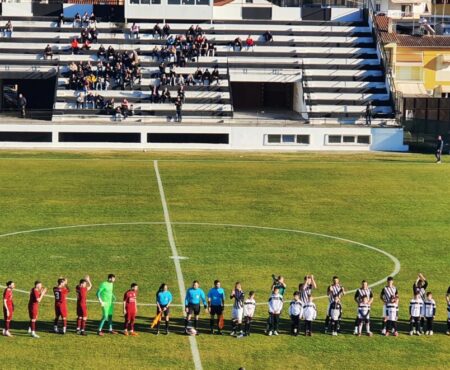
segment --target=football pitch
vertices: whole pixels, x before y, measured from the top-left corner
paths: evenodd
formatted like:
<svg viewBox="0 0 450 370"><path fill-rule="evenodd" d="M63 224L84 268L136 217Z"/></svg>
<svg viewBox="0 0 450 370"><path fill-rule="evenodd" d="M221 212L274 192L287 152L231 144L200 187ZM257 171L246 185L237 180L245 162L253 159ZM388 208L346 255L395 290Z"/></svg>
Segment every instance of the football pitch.
<svg viewBox="0 0 450 370"><path fill-rule="evenodd" d="M448 368L450 357L445 295L450 282L450 164L435 165L432 155L396 154L287 154L179 152L27 152L1 151L0 156L0 284L13 279L17 288L14 293L15 311L11 330L13 338L0 337L0 368L82 368L223 369L384 368ZM239 339L230 336L231 306L225 308L225 336L209 335L209 315L202 311L199 337L183 336L183 314L180 287L188 287L197 279L206 293L219 278L228 296L236 281L241 281L245 293L255 290L257 305L251 336ZM38 278L51 290L59 276L67 277L73 300L75 284L88 273L95 285L89 295L88 337L75 335L76 301L69 300L69 327L66 336L53 334L54 300L51 296L43 298L38 325L39 340L28 336L28 293ZM371 315L373 337L352 335L356 306L351 291L343 299L343 333L335 338L322 332L327 305L326 290L333 275L338 275L347 292L357 289L364 278L372 285L375 297ZM110 272L116 274L115 293L119 300L114 317L114 329L123 330L121 298L132 282L139 283L137 337L95 335L101 313L99 304L95 300L95 290ZM314 274L318 287L314 292L318 313L311 337L289 335L288 303L305 274ZM437 305L434 336L409 336L408 305L412 295L412 286L419 272L426 276ZM399 337L380 336L382 304L378 296L388 275L393 275L400 295ZM284 275L287 287L279 337L264 335L272 275ZM155 293L162 282L167 283L174 297L170 335L155 335L149 326L155 314Z"/></svg>

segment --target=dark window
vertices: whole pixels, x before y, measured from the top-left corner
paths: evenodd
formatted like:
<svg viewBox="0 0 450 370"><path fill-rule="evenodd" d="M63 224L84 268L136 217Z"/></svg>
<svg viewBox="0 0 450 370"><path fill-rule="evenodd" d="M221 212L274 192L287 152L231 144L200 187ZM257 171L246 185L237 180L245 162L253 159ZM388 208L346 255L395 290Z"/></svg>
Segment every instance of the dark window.
<svg viewBox="0 0 450 370"><path fill-rule="evenodd" d="M168 4L171 5L180 5L180 0L168 0Z"/></svg>
<svg viewBox="0 0 450 370"><path fill-rule="evenodd" d="M297 143L300 144L310 144L310 136L308 135L297 135Z"/></svg>
<svg viewBox="0 0 450 370"><path fill-rule="evenodd" d="M343 142L346 143L354 143L355 141L355 136L343 136Z"/></svg>
<svg viewBox="0 0 450 370"><path fill-rule="evenodd" d="M229 134L214 134L192 133L148 133L147 139L149 143L187 143L210 144L229 144Z"/></svg>
<svg viewBox="0 0 450 370"><path fill-rule="evenodd" d="M268 143L280 143L281 141L281 135L268 135Z"/></svg>
<svg viewBox="0 0 450 370"><path fill-rule="evenodd" d="M59 133L59 142L86 142L101 143L105 142L114 143L140 143L140 133L90 133L68 132Z"/></svg>
<svg viewBox="0 0 450 370"><path fill-rule="evenodd" d="M295 135L283 135L282 139L283 141L283 143L295 143Z"/></svg>
<svg viewBox="0 0 450 370"><path fill-rule="evenodd" d="M52 133L50 132L6 132L2 131L4 132L0 132L0 142L52 142Z"/></svg>
<svg viewBox="0 0 450 370"><path fill-rule="evenodd" d="M196 0L196 4L199 5L210 5L210 0Z"/></svg>
<svg viewBox="0 0 450 370"><path fill-rule="evenodd" d="M357 143L360 144L370 144L370 136L368 135L361 135L357 137Z"/></svg>
<svg viewBox="0 0 450 370"><path fill-rule="evenodd" d="M343 138L339 135L329 135L328 138L328 143L332 144L341 143L341 140Z"/></svg>

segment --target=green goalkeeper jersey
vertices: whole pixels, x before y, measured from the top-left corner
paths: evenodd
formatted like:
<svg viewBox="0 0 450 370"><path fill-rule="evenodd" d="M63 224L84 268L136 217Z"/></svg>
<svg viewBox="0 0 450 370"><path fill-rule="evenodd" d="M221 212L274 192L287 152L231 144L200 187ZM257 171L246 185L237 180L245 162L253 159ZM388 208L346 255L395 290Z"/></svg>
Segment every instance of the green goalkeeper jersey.
<svg viewBox="0 0 450 370"><path fill-rule="evenodd" d="M104 281L106 282L101 283L99 288L97 292L97 297L101 299L103 303L109 304L113 303L116 299L113 292L113 283L108 281Z"/></svg>

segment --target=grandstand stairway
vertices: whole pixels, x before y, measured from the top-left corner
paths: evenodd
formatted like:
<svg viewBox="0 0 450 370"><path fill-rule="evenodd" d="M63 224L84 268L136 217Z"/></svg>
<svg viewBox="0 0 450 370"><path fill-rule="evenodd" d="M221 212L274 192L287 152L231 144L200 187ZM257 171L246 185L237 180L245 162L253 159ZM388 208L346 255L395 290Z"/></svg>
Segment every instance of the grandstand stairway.
<svg viewBox="0 0 450 370"><path fill-rule="evenodd" d="M194 118L224 119L233 115L232 96L230 78L244 69L248 71L259 70L263 73L272 70L290 71L301 76L303 87L304 100L308 116L313 123L320 123L321 118L333 119L337 122L358 122L365 113L367 103L371 102L375 116L379 118L393 118L394 111L389 92L386 86L384 72L379 60L372 33L368 25L361 22L306 21L289 22L225 21L200 24L207 39L215 44L217 51L215 57L200 57L198 62L188 62L185 68L179 68L188 74L198 67L212 70L216 65L219 69L221 83L217 86L186 86L186 101L183 107L183 115ZM159 64L151 55L155 45L163 45L165 40L154 39L150 34L154 24L139 22L141 37L138 41L130 39L128 32L130 24L119 27L115 24L99 22L97 26L99 32L97 44L93 44L92 49L73 56L69 49L71 39L80 34L81 28L73 28L71 23L66 23L59 29L54 18L12 18L14 29L13 38L0 38L0 65L7 65L16 68L28 68L31 64L44 68L58 68L58 80L54 110L54 120L64 120L80 118L91 118L101 112L91 109L76 110L76 92L67 88L66 68L69 62L90 60L95 67L97 47L102 44L107 48L110 44L117 50L137 50L144 74L141 86L136 86L130 91L112 90L100 93L105 97L114 97L118 102L125 97L134 104L136 116L154 118L174 115L174 104L152 104L148 102L148 87ZM244 42L249 34L257 41L254 50L234 51L229 45L238 35ZM175 23L171 25L171 35L184 34L191 23ZM42 60L43 50L48 43L53 47L54 60ZM273 42L265 43L260 35L269 29L275 38ZM175 87L170 88L176 96ZM3 16L0 22L7 22Z"/></svg>

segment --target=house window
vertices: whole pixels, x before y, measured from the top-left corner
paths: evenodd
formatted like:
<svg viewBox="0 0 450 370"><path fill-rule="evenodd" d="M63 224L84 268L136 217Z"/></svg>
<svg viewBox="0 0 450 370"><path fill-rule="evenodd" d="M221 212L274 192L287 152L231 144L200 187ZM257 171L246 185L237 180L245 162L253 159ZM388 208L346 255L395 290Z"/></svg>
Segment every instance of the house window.
<svg viewBox="0 0 450 370"><path fill-rule="evenodd" d="M327 135L327 139L326 144L331 145L370 145L371 138L370 135Z"/></svg>
<svg viewBox="0 0 450 370"><path fill-rule="evenodd" d="M270 134L265 136L265 144L268 145L309 145L310 143L310 135L302 135L288 134L282 135L274 134Z"/></svg>
<svg viewBox="0 0 450 370"><path fill-rule="evenodd" d="M416 66L397 66L396 69L396 76L395 76L397 80L408 81L422 81L423 70L422 67Z"/></svg>

